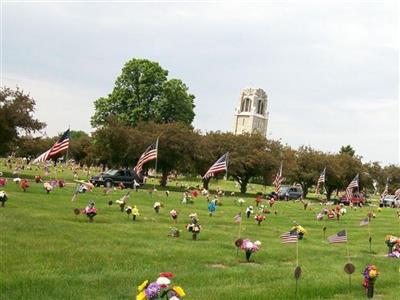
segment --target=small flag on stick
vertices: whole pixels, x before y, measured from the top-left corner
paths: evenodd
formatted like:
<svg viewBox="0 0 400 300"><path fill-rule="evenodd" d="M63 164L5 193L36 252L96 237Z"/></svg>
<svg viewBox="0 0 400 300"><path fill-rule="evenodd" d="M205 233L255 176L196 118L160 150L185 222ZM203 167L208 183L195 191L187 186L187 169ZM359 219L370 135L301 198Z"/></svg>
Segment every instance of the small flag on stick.
<svg viewBox="0 0 400 300"><path fill-rule="evenodd" d="M343 243L347 242L347 235L346 230L342 230L336 234L328 237L328 242L332 244L333 243Z"/></svg>
<svg viewBox="0 0 400 300"><path fill-rule="evenodd" d="M298 234L296 230L291 230L293 231L286 232L281 235L282 243L297 243L298 241Z"/></svg>
<svg viewBox="0 0 400 300"><path fill-rule="evenodd" d="M365 226L369 224L369 219L367 216L366 218L360 221L360 226Z"/></svg>

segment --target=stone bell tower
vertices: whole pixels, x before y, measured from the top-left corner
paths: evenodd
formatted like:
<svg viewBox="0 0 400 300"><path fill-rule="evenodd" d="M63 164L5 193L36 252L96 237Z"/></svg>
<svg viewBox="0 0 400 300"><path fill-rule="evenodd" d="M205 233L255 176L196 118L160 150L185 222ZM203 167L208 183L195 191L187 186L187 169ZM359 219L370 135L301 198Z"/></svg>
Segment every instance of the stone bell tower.
<svg viewBox="0 0 400 300"><path fill-rule="evenodd" d="M234 121L234 134L251 133L258 132L266 136L267 130L268 121L267 102L267 95L263 89L259 88L244 88L241 92L238 105L235 110Z"/></svg>

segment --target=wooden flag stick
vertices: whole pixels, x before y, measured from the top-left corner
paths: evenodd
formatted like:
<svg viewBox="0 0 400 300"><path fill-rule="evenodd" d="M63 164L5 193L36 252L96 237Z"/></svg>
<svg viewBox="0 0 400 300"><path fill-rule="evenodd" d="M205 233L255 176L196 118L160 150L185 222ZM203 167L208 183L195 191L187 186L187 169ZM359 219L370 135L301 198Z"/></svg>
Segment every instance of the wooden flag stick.
<svg viewBox="0 0 400 300"><path fill-rule="evenodd" d="M368 227L368 231L369 239L368 237L369 245L369 250L371 254L372 251L372 239L370 229L370 224L369 226L370 220L367 225Z"/></svg>

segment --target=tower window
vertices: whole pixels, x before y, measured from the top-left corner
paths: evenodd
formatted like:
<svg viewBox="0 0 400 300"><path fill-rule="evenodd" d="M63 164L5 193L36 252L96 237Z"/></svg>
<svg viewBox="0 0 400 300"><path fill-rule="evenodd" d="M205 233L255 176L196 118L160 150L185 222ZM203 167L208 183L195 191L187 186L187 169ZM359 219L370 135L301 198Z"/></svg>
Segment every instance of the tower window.
<svg viewBox="0 0 400 300"><path fill-rule="evenodd" d="M264 112L264 104L262 100L260 100L258 101L257 112L258 114L262 114L263 116Z"/></svg>
<svg viewBox="0 0 400 300"><path fill-rule="evenodd" d="M250 112L251 108L251 99L247 98L245 99L243 99L241 103L241 107L240 112Z"/></svg>

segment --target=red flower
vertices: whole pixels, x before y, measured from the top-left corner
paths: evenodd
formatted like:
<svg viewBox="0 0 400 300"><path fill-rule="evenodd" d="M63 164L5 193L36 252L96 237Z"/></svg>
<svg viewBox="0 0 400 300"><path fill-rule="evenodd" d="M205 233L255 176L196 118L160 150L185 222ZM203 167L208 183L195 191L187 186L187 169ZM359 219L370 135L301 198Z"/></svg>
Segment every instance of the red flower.
<svg viewBox="0 0 400 300"><path fill-rule="evenodd" d="M159 274L159 277L163 277L170 278L174 277L174 274L170 272L163 272Z"/></svg>

